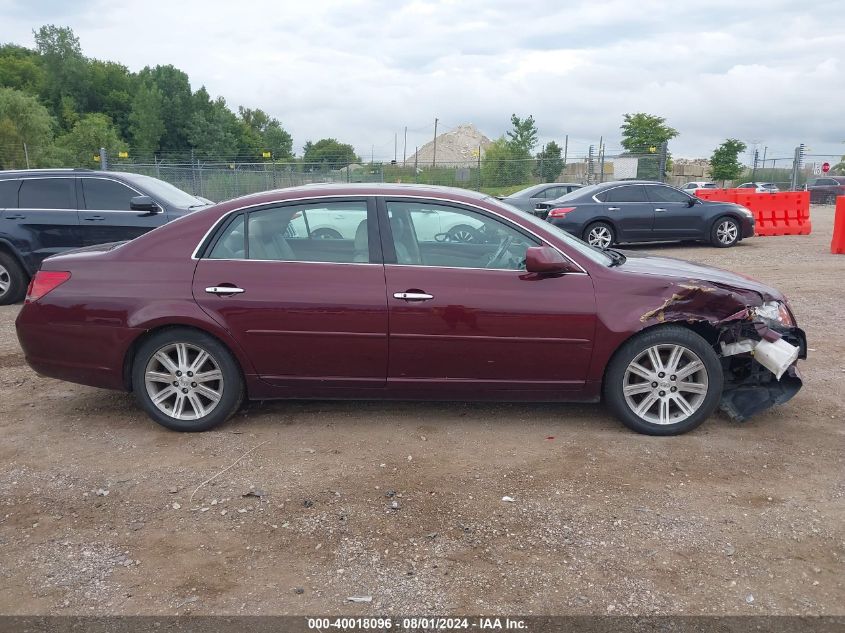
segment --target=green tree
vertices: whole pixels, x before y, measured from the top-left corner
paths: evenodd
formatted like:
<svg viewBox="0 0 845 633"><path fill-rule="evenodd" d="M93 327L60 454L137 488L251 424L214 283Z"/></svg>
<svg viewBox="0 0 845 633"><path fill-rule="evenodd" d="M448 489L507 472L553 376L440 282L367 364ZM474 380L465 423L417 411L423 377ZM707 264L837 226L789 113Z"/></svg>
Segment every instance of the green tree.
<svg viewBox="0 0 845 633"><path fill-rule="evenodd" d="M559 177L565 166L562 157L562 148L554 141L550 141L541 152L537 153L533 174L545 182L553 182Z"/></svg>
<svg viewBox="0 0 845 633"><path fill-rule="evenodd" d="M109 155L115 155L119 152L127 149L125 142L120 138L114 124L107 115L96 113L84 114L70 131L57 138L56 145L61 152L65 163L71 166L82 166L95 167L97 163L94 157L98 155L100 148L105 148Z"/></svg>
<svg viewBox="0 0 845 633"><path fill-rule="evenodd" d="M162 150L171 151L184 151L189 145L190 130L194 125L193 99L189 80L187 74L171 65L159 66L154 68L146 67L139 72L138 79L140 84L151 82L157 86L162 96L162 117L165 124L165 130L160 143Z"/></svg>
<svg viewBox="0 0 845 633"><path fill-rule="evenodd" d="M493 187L507 186L526 183L528 179L530 163L520 151L516 149L508 138L502 136L485 149L481 169L484 186Z"/></svg>
<svg viewBox="0 0 845 633"><path fill-rule="evenodd" d="M660 145L678 136L679 132L666 124L666 118L644 113L624 114L624 122L621 127L622 133L621 145L628 151L634 153L645 153L659 150Z"/></svg>
<svg viewBox="0 0 845 633"><path fill-rule="evenodd" d="M36 45L45 74L42 96L64 129L69 129L76 122L77 117L68 115L86 111L88 98L90 93L90 79L88 75L87 61L82 54L79 39L70 28L45 25L34 33Z"/></svg>
<svg viewBox="0 0 845 633"><path fill-rule="evenodd" d="M104 113L111 118L123 138L130 138L130 128L129 116L133 107L133 94L136 89L134 77L123 64L91 59L88 65L90 84L90 90L87 107L89 111Z"/></svg>
<svg viewBox="0 0 845 633"><path fill-rule="evenodd" d="M742 173L744 168L738 158L741 153L745 151L747 147L745 143L737 139L729 138L722 143L714 152L710 160L711 166L711 179L719 181L736 180Z"/></svg>
<svg viewBox="0 0 845 633"><path fill-rule="evenodd" d="M520 119L516 114L512 114L511 118L512 130L507 132L508 142L516 155L525 155L525 158L530 158L531 152L536 145L537 141L538 131L533 116L531 115L524 119Z"/></svg>
<svg viewBox="0 0 845 633"><path fill-rule="evenodd" d="M243 131L241 145L243 152L257 155L264 151L271 151L274 159L288 159L293 157L292 150L292 138L288 132L284 130L278 120L271 117L261 110L239 107L238 112Z"/></svg>
<svg viewBox="0 0 845 633"><path fill-rule="evenodd" d="M32 95L39 95L44 87L45 76L38 53L32 50L12 44L0 45L0 86L20 90Z"/></svg>
<svg viewBox="0 0 845 633"><path fill-rule="evenodd" d="M320 140L315 143L307 142L303 148L304 152L302 159L308 169L314 168L316 164L327 167L331 169L339 169L361 160L356 154L352 145L341 143L333 138L326 138Z"/></svg>
<svg viewBox="0 0 845 633"><path fill-rule="evenodd" d="M198 156L227 160L235 159L238 155L239 143L241 136L241 127L235 114L228 108L224 99L220 97L212 101L204 87L192 96L193 112L188 132L188 140Z"/></svg>
<svg viewBox="0 0 845 633"><path fill-rule="evenodd" d="M42 166L44 158L50 155L53 137L53 120L48 111L36 98L21 91L9 88L0 88L0 169L27 168L26 156L28 152L30 167Z"/></svg>
<svg viewBox="0 0 845 633"><path fill-rule="evenodd" d="M143 84L137 89L129 118L129 129L133 142L134 147L139 153L150 154L158 151L160 141L165 131L165 125L162 115L162 96L158 86L151 82Z"/></svg>

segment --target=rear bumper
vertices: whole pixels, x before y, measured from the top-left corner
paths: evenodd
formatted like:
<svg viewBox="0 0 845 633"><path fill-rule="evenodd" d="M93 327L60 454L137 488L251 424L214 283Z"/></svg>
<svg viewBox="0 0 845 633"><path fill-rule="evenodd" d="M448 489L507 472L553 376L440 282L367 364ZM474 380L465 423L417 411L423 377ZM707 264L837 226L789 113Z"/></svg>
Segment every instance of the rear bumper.
<svg viewBox="0 0 845 633"><path fill-rule="evenodd" d="M37 303L24 305L16 321L16 332L27 362L32 369L43 376L96 387L119 390L126 390L124 379L124 359L129 346L144 330L94 322L70 323L51 318L54 312L61 309L54 306L43 306Z"/></svg>

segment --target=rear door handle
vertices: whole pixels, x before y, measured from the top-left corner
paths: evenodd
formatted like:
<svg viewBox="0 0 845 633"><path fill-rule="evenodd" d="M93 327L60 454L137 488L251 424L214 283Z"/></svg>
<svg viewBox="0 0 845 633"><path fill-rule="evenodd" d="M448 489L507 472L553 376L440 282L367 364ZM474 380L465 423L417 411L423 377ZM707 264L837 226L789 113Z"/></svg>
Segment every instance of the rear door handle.
<svg viewBox="0 0 845 633"><path fill-rule="evenodd" d="M430 294L422 292L398 292L393 294L394 298L407 301L426 301L434 299L434 296Z"/></svg>
<svg viewBox="0 0 845 633"><path fill-rule="evenodd" d="M239 294L246 291L241 288L233 286L213 286L211 287L207 287L204 292L217 295Z"/></svg>
<svg viewBox="0 0 845 633"><path fill-rule="evenodd" d="M102 216L96 215L98 216L93 216L82 218L86 221L103 221L106 219Z"/></svg>
<svg viewBox="0 0 845 633"><path fill-rule="evenodd" d="M620 207L608 207L608 211L619 211L620 209Z"/></svg>
<svg viewBox="0 0 845 633"><path fill-rule="evenodd" d="M5 216L5 219L14 220L19 220L24 219L27 217L24 215L8 215L10 216Z"/></svg>
<svg viewBox="0 0 845 633"><path fill-rule="evenodd" d="M665 212L668 210L665 208L654 208L655 212Z"/></svg>

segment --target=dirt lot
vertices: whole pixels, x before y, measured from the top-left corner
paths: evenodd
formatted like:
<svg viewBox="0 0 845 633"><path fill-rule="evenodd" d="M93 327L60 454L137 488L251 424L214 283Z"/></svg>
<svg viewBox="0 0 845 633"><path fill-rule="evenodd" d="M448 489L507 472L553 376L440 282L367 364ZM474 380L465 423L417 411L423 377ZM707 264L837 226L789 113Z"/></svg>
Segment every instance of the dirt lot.
<svg viewBox="0 0 845 633"><path fill-rule="evenodd" d="M255 404L221 429L200 435L173 434L152 423L137 409L131 396L38 378L24 363L13 328L18 306L0 308L0 614L378 614L508 612L526 614L845 614L845 494L843 458L845 403L845 256L829 255L832 207L814 207L811 237L756 238L728 251L702 246L667 246L642 249L739 270L783 289L790 297L810 340L810 359L802 364L807 386L791 403L740 425L718 416L690 435L664 439L638 436L624 429L601 406L306 402ZM196 487L251 449L251 453L189 499ZM349 604L347 596L372 595L370 604Z"/></svg>

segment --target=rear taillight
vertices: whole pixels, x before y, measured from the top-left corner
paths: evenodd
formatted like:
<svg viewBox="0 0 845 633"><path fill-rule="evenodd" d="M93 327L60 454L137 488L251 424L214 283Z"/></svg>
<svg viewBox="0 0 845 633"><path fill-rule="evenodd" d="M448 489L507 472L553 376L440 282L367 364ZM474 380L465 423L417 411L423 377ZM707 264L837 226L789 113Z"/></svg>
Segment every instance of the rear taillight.
<svg viewBox="0 0 845 633"><path fill-rule="evenodd" d="M36 301L44 296L71 278L71 273L66 271L47 271L39 270L32 279L28 287L25 303L31 303Z"/></svg>
<svg viewBox="0 0 845 633"><path fill-rule="evenodd" d="M555 208L550 210L547 216L547 219L562 218L572 211L574 211L576 207L566 207L564 208Z"/></svg>

